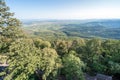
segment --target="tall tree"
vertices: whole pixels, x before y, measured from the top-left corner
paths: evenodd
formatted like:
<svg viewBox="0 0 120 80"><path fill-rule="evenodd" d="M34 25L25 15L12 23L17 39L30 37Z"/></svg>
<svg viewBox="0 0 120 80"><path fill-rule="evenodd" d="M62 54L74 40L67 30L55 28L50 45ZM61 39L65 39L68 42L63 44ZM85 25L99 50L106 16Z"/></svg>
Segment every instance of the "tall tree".
<svg viewBox="0 0 120 80"><path fill-rule="evenodd" d="M14 13L9 12L10 9L9 8L6 4L4 0L0 0L0 27L1 29L9 26L20 26L20 21L18 19L14 18L13 19Z"/></svg>
<svg viewBox="0 0 120 80"><path fill-rule="evenodd" d="M0 53L6 53L11 42L15 40L16 39L20 38L24 38L25 36L25 34L23 32L18 26L20 26L20 21L12 16L14 16L14 13L11 13L9 7L6 5L5 0L0 0Z"/></svg>

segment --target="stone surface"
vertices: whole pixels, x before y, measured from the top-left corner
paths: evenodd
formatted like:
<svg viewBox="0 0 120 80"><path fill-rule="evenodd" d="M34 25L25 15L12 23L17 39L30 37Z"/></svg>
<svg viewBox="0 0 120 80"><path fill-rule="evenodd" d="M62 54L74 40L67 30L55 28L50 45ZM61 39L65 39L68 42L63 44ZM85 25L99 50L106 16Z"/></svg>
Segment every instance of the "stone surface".
<svg viewBox="0 0 120 80"><path fill-rule="evenodd" d="M97 76L96 74L97 80L112 80L112 77L110 76L105 75L101 74L97 74Z"/></svg>

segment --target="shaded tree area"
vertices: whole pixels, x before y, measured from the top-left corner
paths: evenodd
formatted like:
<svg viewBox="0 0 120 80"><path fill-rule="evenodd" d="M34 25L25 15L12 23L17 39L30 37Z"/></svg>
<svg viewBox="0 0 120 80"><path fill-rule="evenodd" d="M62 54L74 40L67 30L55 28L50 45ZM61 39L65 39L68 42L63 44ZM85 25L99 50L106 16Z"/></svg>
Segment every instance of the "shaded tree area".
<svg viewBox="0 0 120 80"><path fill-rule="evenodd" d="M109 75L119 74L120 70L120 57L119 59L120 55L120 41L118 40L104 40L96 38L92 39L84 39L74 40L69 44L73 44L68 48L66 48L68 49L64 51L70 51L68 53L66 52L67 53L63 55L69 55L70 52L73 51L75 56L79 57L84 63L86 66L84 71L88 73L89 74L93 74L93 75L97 73L99 73ZM59 48L55 48L57 49L58 49L58 50L55 50L59 53ZM61 48L64 49L66 47L64 46ZM60 43L59 46L61 45ZM65 50L61 50L63 51Z"/></svg>

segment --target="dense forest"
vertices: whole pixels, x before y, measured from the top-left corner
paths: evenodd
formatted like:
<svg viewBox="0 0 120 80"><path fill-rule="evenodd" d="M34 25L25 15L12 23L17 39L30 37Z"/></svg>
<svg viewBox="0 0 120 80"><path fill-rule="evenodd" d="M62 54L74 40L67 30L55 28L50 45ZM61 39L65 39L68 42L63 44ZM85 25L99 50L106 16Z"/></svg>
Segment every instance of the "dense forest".
<svg viewBox="0 0 120 80"><path fill-rule="evenodd" d="M14 14L9 11L9 7L7 7L4 0L0 0L0 68L5 67L4 69L0 69L0 76L1 80L85 80L85 79L84 75L87 74L92 75L96 75L97 73L102 74L108 75L113 77L117 75L120 75L120 40L109 39L95 38L71 38L73 39L67 38L62 38L58 37L54 39L49 40L49 42L47 38L41 38L38 36L30 36L29 31L28 33L23 30L21 22L13 16ZM69 31L73 32L70 30L66 31L66 29L62 29L68 33ZM53 38L55 37L50 37Z"/></svg>

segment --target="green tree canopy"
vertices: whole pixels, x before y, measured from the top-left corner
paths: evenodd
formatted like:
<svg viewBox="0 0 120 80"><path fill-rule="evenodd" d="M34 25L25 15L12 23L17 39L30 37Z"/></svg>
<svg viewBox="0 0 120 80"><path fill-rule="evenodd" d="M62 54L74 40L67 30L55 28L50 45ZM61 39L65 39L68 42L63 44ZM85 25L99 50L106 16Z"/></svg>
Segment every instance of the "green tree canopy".
<svg viewBox="0 0 120 80"><path fill-rule="evenodd" d="M74 52L73 51L63 57L63 72L64 70L63 74L65 74L67 79L68 80L84 80L82 68L84 67L84 63L80 60L80 58L75 56L74 54L73 56Z"/></svg>
<svg viewBox="0 0 120 80"><path fill-rule="evenodd" d="M11 46L9 46L9 50L8 61L9 66L6 70L6 72L10 72L5 74L7 74L7 77L6 75L5 80L13 80L11 79L18 80L35 80L35 76L39 78L39 79L42 78L44 80L46 80L49 75L52 74L51 76L55 77L55 76L57 73L57 71L61 64L60 61L59 57L54 49L48 48L46 48L42 49L42 50L36 47L35 47L34 43L32 39L17 39L16 41L11 43Z"/></svg>

